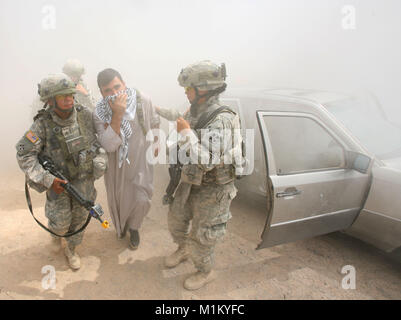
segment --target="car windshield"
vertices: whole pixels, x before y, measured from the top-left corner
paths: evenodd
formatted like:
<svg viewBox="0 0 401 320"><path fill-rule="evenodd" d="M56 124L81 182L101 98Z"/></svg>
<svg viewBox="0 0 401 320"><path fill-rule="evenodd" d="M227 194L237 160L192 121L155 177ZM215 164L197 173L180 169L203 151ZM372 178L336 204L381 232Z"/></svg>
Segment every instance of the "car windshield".
<svg viewBox="0 0 401 320"><path fill-rule="evenodd" d="M328 111L332 113L336 118L340 120L363 145L379 159L384 160L397 157L401 157L401 129L386 120L380 110L371 103L367 101L366 102L356 99L349 99L327 103L324 105Z"/></svg>

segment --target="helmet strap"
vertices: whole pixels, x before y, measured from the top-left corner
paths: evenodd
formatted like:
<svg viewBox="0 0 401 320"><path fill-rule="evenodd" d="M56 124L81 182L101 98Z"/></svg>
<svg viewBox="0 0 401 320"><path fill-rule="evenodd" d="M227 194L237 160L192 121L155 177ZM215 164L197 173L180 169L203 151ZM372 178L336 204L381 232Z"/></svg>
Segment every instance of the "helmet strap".
<svg viewBox="0 0 401 320"><path fill-rule="evenodd" d="M217 95L225 91L227 86L224 82L223 86L217 88L213 90L207 91L205 94L201 95L200 95L197 87L194 87L196 96L195 100L191 103L190 111L192 116L196 117L198 112L199 102L199 100L205 97L206 99L206 101L213 96Z"/></svg>

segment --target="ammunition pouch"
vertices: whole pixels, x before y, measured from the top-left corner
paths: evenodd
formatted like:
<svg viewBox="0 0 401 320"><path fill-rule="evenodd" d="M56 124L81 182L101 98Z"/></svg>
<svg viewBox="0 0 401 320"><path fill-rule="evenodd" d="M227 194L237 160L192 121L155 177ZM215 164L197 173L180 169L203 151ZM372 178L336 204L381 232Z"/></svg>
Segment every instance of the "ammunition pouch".
<svg viewBox="0 0 401 320"><path fill-rule="evenodd" d="M215 183L213 184L223 185L235 180L236 176L235 175L235 171L234 166L230 164L231 165L224 165L218 166L213 169L212 170L207 172L204 176L203 181L204 184L210 184Z"/></svg>

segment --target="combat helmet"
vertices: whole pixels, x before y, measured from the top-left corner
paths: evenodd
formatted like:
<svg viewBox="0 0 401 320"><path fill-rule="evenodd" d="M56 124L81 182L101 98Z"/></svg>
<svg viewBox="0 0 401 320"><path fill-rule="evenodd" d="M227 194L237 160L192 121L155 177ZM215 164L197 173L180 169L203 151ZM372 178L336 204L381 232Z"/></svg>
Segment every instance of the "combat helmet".
<svg viewBox="0 0 401 320"><path fill-rule="evenodd" d="M79 60L75 59L68 59L63 67L62 72L66 74L71 77L75 77L79 79L85 72L85 69L83 65Z"/></svg>
<svg viewBox="0 0 401 320"><path fill-rule="evenodd" d="M76 94L76 87L74 83L67 75L61 73L59 74L51 74L44 78L38 85L38 93L40 96L41 101L46 102L47 100L60 94Z"/></svg>
<svg viewBox="0 0 401 320"><path fill-rule="evenodd" d="M208 91L215 90L222 87L226 86L225 80L226 78L226 70L224 62L219 66L209 60L205 60L190 65L185 68L181 70L178 79L180 86L185 87L191 87L199 89L197 90Z"/></svg>

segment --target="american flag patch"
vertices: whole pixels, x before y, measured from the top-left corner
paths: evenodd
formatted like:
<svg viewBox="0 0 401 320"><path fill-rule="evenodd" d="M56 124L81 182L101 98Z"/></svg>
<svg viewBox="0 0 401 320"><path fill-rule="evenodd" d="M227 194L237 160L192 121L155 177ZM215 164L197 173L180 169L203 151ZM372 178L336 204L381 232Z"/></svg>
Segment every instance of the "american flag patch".
<svg viewBox="0 0 401 320"><path fill-rule="evenodd" d="M39 137L30 130L30 131L27 132L25 136L26 136L26 138L34 144L35 144L40 140Z"/></svg>

